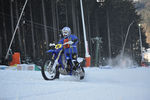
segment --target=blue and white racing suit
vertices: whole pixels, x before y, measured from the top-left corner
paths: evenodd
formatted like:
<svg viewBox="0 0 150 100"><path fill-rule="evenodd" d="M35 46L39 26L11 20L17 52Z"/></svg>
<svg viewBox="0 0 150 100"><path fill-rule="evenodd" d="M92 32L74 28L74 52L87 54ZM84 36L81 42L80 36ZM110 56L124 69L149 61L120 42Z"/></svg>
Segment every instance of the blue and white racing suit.
<svg viewBox="0 0 150 100"><path fill-rule="evenodd" d="M64 50L65 58L66 60L71 59L73 59L73 55L77 56L77 52L78 54L77 49L78 38L74 35L70 34L72 35L69 35L69 36L62 39L57 43L62 44L63 44L68 41L72 41L73 43L74 44L69 44L68 47L65 47L64 45ZM67 41L66 42L66 40L67 40Z"/></svg>

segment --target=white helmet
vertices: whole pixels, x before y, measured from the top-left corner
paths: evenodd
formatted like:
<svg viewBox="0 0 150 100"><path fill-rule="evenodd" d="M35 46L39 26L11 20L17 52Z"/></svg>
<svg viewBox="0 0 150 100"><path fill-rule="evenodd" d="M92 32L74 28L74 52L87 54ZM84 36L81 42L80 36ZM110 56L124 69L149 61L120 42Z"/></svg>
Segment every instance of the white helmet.
<svg viewBox="0 0 150 100"><path fill-rule="evenodd" d="M71 33L71 29L69 27L65 27L62 29L62 33L64 37L68 37Z"/></svg>

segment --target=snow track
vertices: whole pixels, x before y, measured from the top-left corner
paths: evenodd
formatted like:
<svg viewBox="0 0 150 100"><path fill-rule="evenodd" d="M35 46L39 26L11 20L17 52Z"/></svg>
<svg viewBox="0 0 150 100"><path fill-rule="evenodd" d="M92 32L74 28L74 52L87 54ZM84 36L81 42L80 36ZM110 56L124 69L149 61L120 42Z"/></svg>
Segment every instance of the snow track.
<svg viewBox="0 0 150 100"><path fill-rule="evenodd" d="M75 78L68 76L60 76L60 79L59 79L52 81L46 81L43 79L40 71L24 71L4 70L0 70L0 100L150 100L150 68L144 68L122 69L109 69L89 68L85 68L85 72L86 74L85 79L80 81L75 79Z"/></svg>

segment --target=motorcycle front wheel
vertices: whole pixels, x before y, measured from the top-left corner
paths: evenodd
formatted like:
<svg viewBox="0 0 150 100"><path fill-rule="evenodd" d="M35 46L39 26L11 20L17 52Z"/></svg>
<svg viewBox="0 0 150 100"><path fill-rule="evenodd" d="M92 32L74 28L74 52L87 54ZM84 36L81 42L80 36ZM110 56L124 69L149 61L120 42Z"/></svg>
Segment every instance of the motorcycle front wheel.
<svg viewBox="0 0 150 100"><path fill-rule="evenodd" d="M52 67L54 63L54 61L49 60L45 60L42 67L41 66L41 71L42 75L45 80L53 80L57 78L59 78L59 72L57 66L54 70Z"/></svg>

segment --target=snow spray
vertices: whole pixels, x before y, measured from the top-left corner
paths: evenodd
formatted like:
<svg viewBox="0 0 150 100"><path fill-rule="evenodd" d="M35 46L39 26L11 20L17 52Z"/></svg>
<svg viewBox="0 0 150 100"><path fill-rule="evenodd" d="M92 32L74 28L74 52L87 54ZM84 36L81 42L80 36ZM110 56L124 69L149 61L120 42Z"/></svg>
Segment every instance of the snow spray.
<svg viewBox="0 0 150 100"><path fill-rule="evenodd" d="M119 55L112 59L109 59L108 61L108 65L113 67L114 68L131 68L137 66L137 65L133 59L132 60L130 56L129 58L129 56L124 54L124 55L119 54Z"/></svg>

